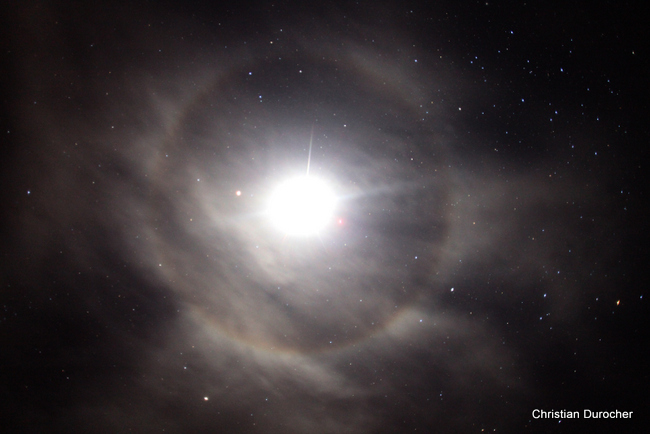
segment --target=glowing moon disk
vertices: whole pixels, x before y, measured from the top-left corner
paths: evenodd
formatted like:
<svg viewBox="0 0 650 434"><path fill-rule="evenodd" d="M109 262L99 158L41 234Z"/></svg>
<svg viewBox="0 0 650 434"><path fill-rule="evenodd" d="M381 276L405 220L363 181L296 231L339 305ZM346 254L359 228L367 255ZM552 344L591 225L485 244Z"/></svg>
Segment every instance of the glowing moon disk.
<svg viewBox="0 0 650 434"><path fill-rule="evenodd" d="M309 176L305 176L289 180L279 185L270 198L269 214L277 227L288 235L297 236L304 236L315 235L331 221L336 199L330 188L321 180Z"/></svg>

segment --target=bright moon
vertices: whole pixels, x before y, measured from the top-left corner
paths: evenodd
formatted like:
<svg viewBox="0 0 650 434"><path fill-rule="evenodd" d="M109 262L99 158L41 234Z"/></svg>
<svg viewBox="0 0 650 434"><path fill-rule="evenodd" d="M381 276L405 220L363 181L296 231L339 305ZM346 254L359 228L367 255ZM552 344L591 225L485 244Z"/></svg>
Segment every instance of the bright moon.
<svg viewBox="0 0 650 434"><path fill-rule="evenodd" d="M280 185L271 196L269 212L272 219L276 226L288 235L297 236L304 236L315 235L331 221L336 199L333 193L323 181L309 176L305 176L289 180Z"/></svg>

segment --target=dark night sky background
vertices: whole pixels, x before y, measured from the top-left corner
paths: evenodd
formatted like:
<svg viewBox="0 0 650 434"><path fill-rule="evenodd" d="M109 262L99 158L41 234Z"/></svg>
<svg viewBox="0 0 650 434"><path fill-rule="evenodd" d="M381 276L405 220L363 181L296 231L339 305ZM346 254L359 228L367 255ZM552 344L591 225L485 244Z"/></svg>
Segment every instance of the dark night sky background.
<svg viewBox="0 0 650 434"><path fill-rule="evenodd" d="M641 2L257 2L239 6L206 2L92 2L27 1L4 3L0 10L2 99L0 167L3 203L0 219L0 427L5 432L173 432L312 433L405 432L641 432L648 422L647 170L649 97L648 19ZM313 238L286 237L271 224L265 210L274 186L305 169L313 127L311 173L329 181L338 198L337 219ZM634 411L632 420L533 419L531 410Z"/></svg>

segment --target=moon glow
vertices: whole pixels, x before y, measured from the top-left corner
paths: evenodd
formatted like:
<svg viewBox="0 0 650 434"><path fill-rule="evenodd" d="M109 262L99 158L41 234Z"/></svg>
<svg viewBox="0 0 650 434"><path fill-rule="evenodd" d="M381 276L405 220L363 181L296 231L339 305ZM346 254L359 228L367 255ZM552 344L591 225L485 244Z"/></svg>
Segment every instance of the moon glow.
<svg viewBox="0 0 650 434"><path fill-rule="evenodd" d="M317 234L331 221L336 201L335 195L324 181L310 176L304 176L291 179L279 185L270 198L269 211L272 220L276 227L287 235L303 237Z"/></svg>

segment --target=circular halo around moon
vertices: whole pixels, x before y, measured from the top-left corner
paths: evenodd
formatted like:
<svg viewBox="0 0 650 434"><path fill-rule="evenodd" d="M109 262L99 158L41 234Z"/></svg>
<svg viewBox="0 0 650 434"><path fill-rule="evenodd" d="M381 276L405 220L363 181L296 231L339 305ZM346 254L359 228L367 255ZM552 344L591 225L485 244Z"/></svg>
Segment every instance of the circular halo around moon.
<svg viewBox="0 0 650 434"><path fill-rule="evenodd" d="M323 180L308 176L304 176L288 180L279 185L270 197L269 206L269 214L272 221L279 230L290 236L305 237L318 234L332 219L336 198L332 191Z"/></svg>
<svg viewBox="0 0 650 434"><path fill-rule="evenodd" d="M151 153L146 168L153 167L156 188L150 212L141 217L148 232L146 247L151 254L148 263L156 275L160 275L189 307L191 315L206 332L264 351L303 354L347 348L395 327L395 320L417 300L430 294L428 275L441 262L449 237L451 212L429 212L432 201L443 207L451 195L445 140L436 131L418 127L416 136L401 139L390 132L411 128L408 119L418 119L422 106L407 92L412 86L394 88L392 92L375 92L392 77L406 77L386 63L360 62L354 51L347 61L329 64L335 70L343 65L352 76L360 77L362 87L325 107L308 102L299 105L312 82L308 80L289 88L291 104L275 106L273 111L258 102L259 92L242 99L238 89L245 89L249 75L241 76L241 68L230 68L216 74L199 87L193 87L166 127L162 149ZM304 163L294 153L306 138L305 126L317 115L359 107L372 119L383 119L380 130L370 121L348 130L329 117L319 120L319 128L331 132L329 152L322 152L320 163L336 183L325 182L336 194L335 211L325 214L299 206L300 196L288 181L277 186L278 193L285 187L289 199L275 202L273 186L268 186L268 178L295 170ZM267 237L266 228L288 237L308 240L312 236L324 235L339 211L354 223L327 241L330 253L315 243L278 244L276 235ZM395 240L408 241L409 250L427 251L414 267L393 269ZM415 184L411 171L397 161L394 152L412 141L426 145L409 148L415 161L423 162L423 172ZM241 113L223 102L232 100L242 104L251 103L247 119L255 119L255 126L242 127ZM291 55L322 68L322 54L306 51ZM392 118L388 124L382 117L386 105L397 107L405 116ZM166 157L182 153L190 136L195 146L185 161ZM331 214L322 230L313 232L322 220L299 217ZM369 94L379 99L379 104L357 106ZM291 147L292 130L304 132ZM158 228L163 214L172 225ZM263 63L245 65L254 74ZM167 200L171 191L189 192ZM254 225L256 217L262 217L268 224ZM385 213L386 209L399 209L405 212ZM407 292L403 282L413 283ZM264 63L265 71L275 66ZM309 175L310 180L325 179Z"/></svg>

